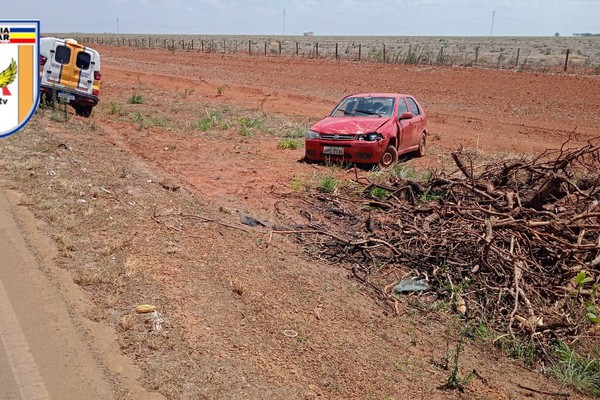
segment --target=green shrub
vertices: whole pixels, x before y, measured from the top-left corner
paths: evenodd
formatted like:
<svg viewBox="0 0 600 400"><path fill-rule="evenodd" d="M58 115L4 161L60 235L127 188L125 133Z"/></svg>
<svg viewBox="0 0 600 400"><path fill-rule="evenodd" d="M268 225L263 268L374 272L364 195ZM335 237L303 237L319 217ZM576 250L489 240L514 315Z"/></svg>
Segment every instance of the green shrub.
<svg viewBox="0 0 600 400"><path fill-rule="evenodd" d="M129 103L132 104L142 104L144 101L142 96L138 94L134 93L128 100Z"/></svg>
<svg viewBox="0 0 600 400"><path fill-rule="evenodd" d="M197 121L196 126L197 129L203 132L205 132L209 130L214 127L213 120L208 116Z"/></svg>
<svg viewBox="0 0 600 400"><path fill-rule="evenodd" d="M263 129L264 125L263 121L256 119L246 117L242 117L239 122L242 127L244 127L254 129Z"/></svg>
<svg viewBox="0 0 600 400"><path fill-rule="evenodd" d="M387 190L380 187L375 187L371 189L370 194L373 197L380 200L385 200L390 196L390 192Z"/></svg>
<svg viewBox="0 0 600 400"><path fill-rule="evenodd" d="M569 385L585 393L600 397L600 361L597 357L586 358L579 355L565 343L560 341L553 350L553 354L556 360L549 370L550 375L562 382L564 384Z"/></svg>
<svg viewBox="0 0 600 400"><path fill-rule="evenodd" d="M283 138L281 139L280 139L277 145L278 149L291 150L295 150L301 147L301 141L291 138Z"/></svg>
<svg viewBox="0 0 600 400"><path fill-rule="evenodd" d="M327 175L323 177L322 177L318 184L317 185L317 190L322 193L333 193L336 188L338 184L337 180L333 176Z"/></svg>
<svg viewBox="0 0 600 400"><path fill-rule="evenodd" d="M123 109L121 104L113 102L111 102L110 105L110 114L113 115L122 115L123 113Z"/></svg>

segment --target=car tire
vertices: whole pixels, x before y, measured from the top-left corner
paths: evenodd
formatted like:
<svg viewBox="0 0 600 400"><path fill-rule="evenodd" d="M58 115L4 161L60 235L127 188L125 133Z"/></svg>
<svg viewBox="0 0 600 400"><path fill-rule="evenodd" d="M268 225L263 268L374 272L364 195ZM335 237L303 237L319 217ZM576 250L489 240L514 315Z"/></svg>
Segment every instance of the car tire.
<svg viewBox="0 0 600 400"><path fill-rule="evenodd" d="M42 102L47 106L54 106L54 100L52 96L49 96L44 93L43 93L40 99L41 104Z"/></svg>
<svg viewBox="0 0 600 400"><path fill-rule="evenodd" d="M75 107L75 111L77 115L87 118L89 118L92 112L92 107L81 107L77 106L79 107Z"/></svg>
<svg viewBox="0 0 600 400"><path fill-rule="evenodd" d="M425 156L426 152L426 148L427 142L426 134L424 133L421 137L419 144L419 146L417 152L416 152L418 157L422 157Z"/></svg>
<svg viewBox="0 0 600 400"><path fill-rule="evenodd" d="M379 163L379 167L382 169L385 169L390 167L394 165L398 160L398 154L396 149L393 145L389 145L383 153Z"/></svg>

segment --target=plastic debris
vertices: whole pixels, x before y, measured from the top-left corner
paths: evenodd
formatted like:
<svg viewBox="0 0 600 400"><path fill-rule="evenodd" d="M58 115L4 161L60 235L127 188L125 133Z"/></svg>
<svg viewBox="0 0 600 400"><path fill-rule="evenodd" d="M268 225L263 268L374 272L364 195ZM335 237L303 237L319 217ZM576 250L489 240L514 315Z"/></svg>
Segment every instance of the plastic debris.
<svg viewBox="0 0 600 400"><path fill-rule="evenodd" d="M426 281L420 279L408 278L403 280L394 288L395 292L401 293L412 292L424 291L429 290L429 286Z"/></svg>

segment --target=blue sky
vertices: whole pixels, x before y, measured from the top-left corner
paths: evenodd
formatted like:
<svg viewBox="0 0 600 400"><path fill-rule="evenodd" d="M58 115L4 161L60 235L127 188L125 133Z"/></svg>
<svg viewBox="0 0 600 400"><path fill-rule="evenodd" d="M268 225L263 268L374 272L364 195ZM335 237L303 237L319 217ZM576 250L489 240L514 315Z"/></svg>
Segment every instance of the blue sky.
<svg viewBox="0 0 600 400"><path fill-rule="evenodd" d="M215 34L300 35L306 31L312 31L317 35L455 36L490 36L494 19L493 36L551 36L557 31L564 37L576 32L600 33L600 0L358 0L228 0L199 0L195 1L173 0L117 0L82 2L59 0L48 1L34 0L3 2L2 19L41 19L43 32L66 32L117 33L148 33Z"/></svg>

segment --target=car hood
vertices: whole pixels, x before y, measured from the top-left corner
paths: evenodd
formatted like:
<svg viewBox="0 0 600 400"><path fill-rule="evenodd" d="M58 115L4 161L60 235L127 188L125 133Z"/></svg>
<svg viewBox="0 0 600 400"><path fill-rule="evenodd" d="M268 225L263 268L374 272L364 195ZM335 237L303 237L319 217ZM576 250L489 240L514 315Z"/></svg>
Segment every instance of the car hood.
<svg viewBox="0 0 600 400"><path fill-rule="evenodd" d="M357 117L327 117L311 127L311 130L325 134L362 134L375 132L389 121L391 120L391 118Z"/></svg>

